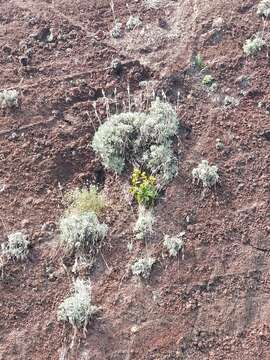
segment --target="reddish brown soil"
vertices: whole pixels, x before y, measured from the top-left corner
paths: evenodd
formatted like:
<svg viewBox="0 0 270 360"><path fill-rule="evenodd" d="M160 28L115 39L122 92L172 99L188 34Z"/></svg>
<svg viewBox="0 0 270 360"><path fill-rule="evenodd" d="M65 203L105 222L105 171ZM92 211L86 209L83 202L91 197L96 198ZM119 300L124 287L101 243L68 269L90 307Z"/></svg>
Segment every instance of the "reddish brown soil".
<svg viewBox="0 0 270 360"><path fill-rule="evenodd" d="M8 233L23 229L29 234L32 246L30 259L21 264L10 263L5 266L4 277L0 282L0 360L92 359L103 360L168 360L185 359L202 360L270 359L270 287L269 138L260 135L270 126L266 107L270 105L269 76L269 55L266 48L255 58L247 59L243 54L242 45L245 40L263 28L263 21L256 16L256 1L229 0L169 0L158 10L147 10L141 1L131 1L130 11L141 16L144 26L131 32L116 40L110 37L113 19L108 0L0 0L0 89L17 88L20 92L20 108L0 114L0 183L6 187L0 194L1 242L5 241ZM117 177L107 170L103 176L100 163L89 145L98 122L93 111L93 101L97 100L99 115L105 121L105 106L102 97L102 88L109 97L117 87L119 103L127 100L127 86L138 98L142 92L138 81L151 79L151 86L156 90L164 88L169 100L176 104L177 92L181 94L177 109L182 125L191 132L182 131L177 142L181 159L179 173L157 205L155 212L157 217L156 233L148 247L159 260L148 282L141 282L130 275L129 266L146 249L142 243L135 242L132 252L127 251L127 243L133 240L132 227L136 217L136 208L126 200L128 175ZM63 211L62 196L64 191L91 182L103 182L109 205L103 219L110 227L108 246L102 251L110 270L100 256L90 274L95 303L103 309L100 316L91 323L85 338L79 334L71 350L72 330L58 323L56 316L58 304L67 296L72 281L63 266L57 251L57 222ZM202 199L201 188L192 185L191 170L203 157L220 168L221 184ZM184 230L187 238L183 258L172 260L163 256L162 237L164 233L174 234ZM218 91L211 95L200 84L202 75L190 69L191 57L199 51L219 85ZM32 35L47 27L53 28L53 35L63 37L50 43L35 40ZM115 14L125 23L129 15L125 0L115 0ZM112 58L120 58L124 65L123 73L119 78L111 73L110 65ZM240 106L225 109L221 104L226 94L240 98ZM28 66L20 65L20 58L30 49L32 55ZM238 80L241 75L250 76L249 86L242 90ZM213 29L212 22L219 17L224 18L220 31ZM226 147L220 152L215 147L216 138L221 138ZM164 29L159 27L159 19L166 20L168 27ZM53 281L48 278L48 269L54 273ZM270 29L269 20L264 29L266 35ZM260 100L264 107L257 108ZM186 216L192 219L187 225Z"/></svg>

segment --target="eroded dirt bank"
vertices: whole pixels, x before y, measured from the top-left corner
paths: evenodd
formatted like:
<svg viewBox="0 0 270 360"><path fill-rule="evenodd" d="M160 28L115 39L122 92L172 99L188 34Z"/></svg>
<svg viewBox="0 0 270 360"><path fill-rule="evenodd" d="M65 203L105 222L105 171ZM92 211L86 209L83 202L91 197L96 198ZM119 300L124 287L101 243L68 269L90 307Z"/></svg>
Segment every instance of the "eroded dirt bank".
<svg viewBox="0 0 270 360"><path fill-rule="evenodd" d="M20 93L20 108L0 113L0 236L3 243L8 233L21 229L29 234L32 246L30 259L21 264L10 263L5 269L4 279L0 281L0 360L92 359L103 360L167 360L186 359L201 360L270 359L270 293L269 148L269 136L264 135L269 126L269 60L267 47L255 57L247 58L242 49L244 41L259 31L269 32L269 21L264 21L256 15L256 1L193 0L160 2L160 8L148 8L143 1L132 1L127 9L125 1L115 0L115 14L125 24L130 13L141 16L143 26L124 34L121 39L114 39L109 35L114 23L109 1L65 0L1 0L0 5L0 89L17 89ZM179 172L156 207L155 213L158 220L150 250L159 260L148 282L137 281L128 271L130 263L143 252L143 243L135 242L131 253L126 245L133 236L132 225L136 220L136 210L127 200L128 175L120 177L109 171L103 172L99 160L89 145L95 130L99 125L93 106L95 100L102 122L106 117L106 105L103 99L102 89L112 100L115 87L118 102L126 101L128 85L137 103L145 90L145 82L149 83L148 92L164 90L169 101L176 105L183 130L179 136L178 151L181 158ZM56 320L57 305L67 296L72 282L57 253L57 222L63 211L62 197L64 190L90 183L102 183L109 205L103 218L109 226L108 246L103 251L109 270L100 255L90 275L95 303L102 308L101 315L90 324L86 338L77 339L76 346L68 352L72 332ZM220 167L221 185L202 199L201 189L192 184L191 171L204 158ZM162 237L164 233L174 234L184 230L186 234L184 256L177 260L162 256ZM193 57L199 52L219 86L213 94L201 85L202 75L191 66ZM124 65L120 76L111 71L111 63L117 57ZM240 100L236 107L223 106L226 95ZM48 27L52 31L53 41L44 41ZM224 149L218 150L215 145L218 137L224 144Z"/></svg>

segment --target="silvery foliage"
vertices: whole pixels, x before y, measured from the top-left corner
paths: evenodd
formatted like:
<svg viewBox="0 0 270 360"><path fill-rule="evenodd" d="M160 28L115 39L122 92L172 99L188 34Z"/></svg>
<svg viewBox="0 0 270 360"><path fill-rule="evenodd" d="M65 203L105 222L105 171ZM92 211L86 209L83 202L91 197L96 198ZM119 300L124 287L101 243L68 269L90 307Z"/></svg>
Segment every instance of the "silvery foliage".
<svg viewBox="0 0 270 360"><path fill-rule="evenodd" d="M244 53L248 56L253 56L257 54L258 52L262 50L262 49L266 44L265 40L261 37L262 36L258 34L252 39L247 39L243 47L243 49Z"/></svg>
<svg viewBox="0 0 270 360"><path fill-rule="evenodd" d="M138 260L131 266L131 268L133 275L141 276L142 277L146 279L149 277L152 269L152 267L156 261L156 259L152 257L146 257Z"/></svg>
<svg viewBox="0 0 270 360"><path fill-rule="evenodd" d="M153 233L153 226L155 219L153 214L152 211L140 205L139 209L139 213L138 218L133 229L135 234L136 239L140 240L144 240L145 238Z"/></svg>
<svg viewBox="0 0 270 360"><path fill-rule="evenodd" d="M144 163L147 164L147 168L150 170L153 175L157 177L158 186L162 188L172 180L178 173L178 161L173 152L171 142L167 142L160 145L151 145L150 149L144 153L143 158Z"/></svg>
<svg viewBox="0 0 270 360"><path fill-rule="evenodd" d="M29 252L29 246L30 242L27 240L27 236L21 232L17 232L13 233L8 236L8 240L6 243L2 244L2 255L8 259L20 260L23 260L28 256Z"/></svg>
<svg viewBox="0 0 270 360"><path fill-rule="evenodd" d="M94 135L92 146L95 152L99 154L105 167L112 169L120 174L124 169L127 162L132 159L136 159L140 166L144 166L149 171L153 173L163 185L167 184L177 173L178 164L172 150L172 139L178 133L179 123L176 112L171 105L157 98L151 105L150 110L146 113L132 112L123 113L111 116L111 118L101 125Z"/></svg>
<svg viewBox="0 0 270 360"><path fill-rule="evenodd" d="M73 251L79 250L85 252L95 252L100 246L101 241L105 238L108 229L107 225L99 223L98 219L95 213L91 212L87 212L80 214L72 214L68 216L63 217L60 221L59 230L60 228L60 239L63 246L67 251Z"/></svg>
<svg viewBox="0 0 270 360"><path fill-rule="evenodd" d="M218 138L217 137L215 146L217 150L223 150L224 149L224 145L222 141L220 141L222 140Z"/></svg>
<svg viewBox="0 0 270 360"><path fill-rule="evenodd" d="M10 108L18 106L18 95L19 95L17 90L4 90L0 92L0 106L2 109L6 108Z"/></svg>
<svg viewBox="0 0 270 360"><path fill-rule="evenodd" d="M207 160L202 160L198 167L193 169L192 171L193 181L202 182L204 188L209 188L215 185L216 185L219 180L218 169L218 167L214 165L210 166Z"/></svg>
<svg viewBox="0 0 270 360"><path fill-rule="evenodd" d="M72 325L77 328L83 328L85 329L90 320L97 312L98 308L92 304L91 293L91 287L90 283L77 278L74 284L73 294L62 302L59 307L57 316L59 321L69 322Z"/></svg>
<svg viewBox="0 0 270 360"><path fill-rule="evenodd" d="M126 24L127 31L128 30L130 31L142 25L142 22L138 16L133 16L131 15L128 20Z"/></svg>
<svg viewBox="0 0 270 360"><path fill-rule="evenodd" d="M270 0L262 0L258 5L257 11L257 15L262 16L269 17L270 15Z"/></svg>
<svg viewBox="0 0 270 360"><path fill-rule="evenodd" d="M173 107L169 103L161 101L158 97L156 100L152 102L148 115L142 125L140 129L140 140L142 144L163 144L165 143L178 133L179 121L177 117L177 114Z"/></svg>
<svg viewBox="0 0 270 360"><path fill-rule="evenodd" d="M183 238L185 234L185 232L182 232L175 236L173 236L165 235L163 243L169 252L169 255L174 257L177 256L177 255L182 248L184 244L184 242Z"/></svg>
<svg viewBox="0 0 270 360"><path fill-rule="evenodd" d="M240 103L240 101L236 98L227 95L226 97L225 95L224 102L224 106L227 107L231 108L233 107L237 107Z"/></svg>
<svg viewBox="0 0 270 360"><path fill-rule="evenodd" d="M145 6L149 9L159 9L161 7L165 6L166 3L167 5L167 1L163 0L144 0Z"/></svg>
<svg viewBox="0 0 270 360"><path fill-rule="evenodd" d="M138 129L140 125L145 119L145 115L142 113L135 113L128 112L126 113L122 113L111 116L109 120L102 124L96 132L93 139L92 146L95 152L96 152L100 155L104 165L106 168L110 168L119 173L123 171L125 166L126 160L130 151L134 145L132 140L137 137Z"/></svg>
<svg viewBox="0 0 270 360"><path fill-rule="evenodd" d="M111 31L111 36L114 38L120 38L122 35L122 23L118 22L117 21L114 25L113 29Z"/></svg>
<svg viewBox="0 0 270 360"><path fill-rule="evenodd" d="M215 81L214 77L210 74L208 74L204 76L202 80L202 84L206 86L211 87Z"/></svg>

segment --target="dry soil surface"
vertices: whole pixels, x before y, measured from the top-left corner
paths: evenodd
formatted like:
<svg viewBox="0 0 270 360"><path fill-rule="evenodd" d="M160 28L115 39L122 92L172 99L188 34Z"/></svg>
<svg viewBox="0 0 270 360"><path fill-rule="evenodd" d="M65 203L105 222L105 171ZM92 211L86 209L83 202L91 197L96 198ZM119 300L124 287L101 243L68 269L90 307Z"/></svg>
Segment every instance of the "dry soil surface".
<svg viewBox="0 0 270 360"><path fill-rule="evenodd" d="M143 25L129 32L123 28L123 36L116 40L109 35L114 22L109 0L0 0L0 89L18 89L20 96L19 108L0 112L0 241L4 243L8 234L17 230L25 230L31 241L31 255L25 263L6 263L0 285L0 360L7 360L171 360L182 359L203 360L270 359L270 269L269 154L270 126L269 55L267 46L255 57L247 58L241 49L245 40L261 30L269 40L270 22L256 16L257 0L167 0L131 1L126 7L126 1L114 0L115 15L124 25L131 14L140 16ZM158 259L149 281L141 281L131 276L129 268L133 261L146 251L143 243L135 241L132 229L138 211L128 196L128 173L118 176L104 169L89 145L95 130L106 118L106 103L110 103L111 113L117 105L124 109L128 101L127 90L129 86L134 107L144 107L153 91L159 95L164 92L168 100L176 107L182 130L175 145L180 157L179 174L169 186L155 208L156 221L155 232L146 250ZM64 191L91 183L100 185L107 197L108 206L102 218L110 227L106 246L88 275L92 282L94 302L102 309L98 317L91 322L85 335L78 333L71 348L73 330L57 321L57 306L69 294L72 278L69 265L59 252L57 224L63 211L62 199ZM219 166L220 184L202 197L202 188L192 183L191 171L203 158ZM177 259L168 258L162 246L163 234L175 234L186 231L184 251ZM212 73L219 87L212 93L200 84L205 73ZM207 69L200 73L191 65L194 56L199 53L203 56ZM112 59L120 59L123 70L116 75L111 68ZM238 106L225 106L227 95L237 99ZM224 143L224 150L215 149L217 137ZM128 242L133 242L132 252L127 249ZM94 114L95 103L99 118Z"/></svg>

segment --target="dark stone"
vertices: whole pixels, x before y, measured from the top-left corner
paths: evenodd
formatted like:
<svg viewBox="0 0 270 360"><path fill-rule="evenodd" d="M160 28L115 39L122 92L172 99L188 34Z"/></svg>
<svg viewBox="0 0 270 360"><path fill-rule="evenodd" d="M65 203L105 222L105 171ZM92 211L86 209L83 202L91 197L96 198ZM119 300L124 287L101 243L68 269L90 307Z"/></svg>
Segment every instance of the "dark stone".
<svg viewBox="0 0 270 360"><path fill-rule="evenodd" d="M262 96L263 94L262 90L258 88L251 88L248 92L247 90L246 96L251 97L249 98L259 97L257 96Z"/></svg>
<svg viewBox="0 0 270 360"><path fill-rule="evenodd" d="M213 30L215 31L212 31L207 39L206 38L205 45L209 45L211 46L216 45L222 41L223 36L221 32L222 31L217 30Z"/></svg>
<svg viewBox="0 0 270 360"><path fill-rule="evenodd" d="M246 76L242 76L244 75L240 76L235 80L236 85L237 83L239 87L243 89L243 88L247 88L249 86L249 82L250 82L248 77Z"/></svg>
<svg viewBox="0 0 270 360"><path fill-rule="evenodd" d="M40 30L35 34L33 35L34 39L38 40L39 41L46 42L47 40L47 39L51 33L50 28L47 26L45 27Z"/></svg>
<svg viewBox="0 0 270 360"><path fill-rule="evenodd" d="M24 66L27 66L29 62L29 61L28 57L24 56L23 55L20 59L20 63Z"/></svg>
<svg viewBox="0 0 270 360"><path fill-rule="evenodd" d="M237 10L239 13L243 14L249 11L254 5L254 3L253 2L249 2L251 3L244 4L240 6Z"/></svg>
<svg viewBox="0 0 270 360"><path fill-rule="evenodd" d="M270 141L270 129L267 129L263 131L260 135L260 136L264 138L268 141Z"/></svg>
<svg viewBox="0 0 270 360"><path fill-rule="evenodd" d="M120 60L116 59L113 59L111 63L112 72L116 75L120 75L121 74L123 70L123 66Z"/></svg>
<svg viewBox="0 0 270 360"><path fill-rule="evenodd" d="M168 24L167 21L161 18L159 18L158 23L159 27L162 28L167 29L168 28Z"/></svg>
<svg viewBox="0 0 270 360"><path fill-rule="evenodd" d="M10 136L9 136L6 138L10 141L16 140L20 137L19 136L16 132L12 132Z"/></svg>

